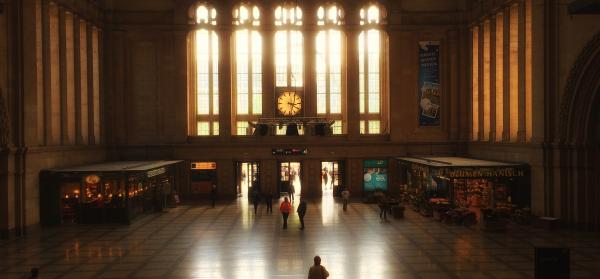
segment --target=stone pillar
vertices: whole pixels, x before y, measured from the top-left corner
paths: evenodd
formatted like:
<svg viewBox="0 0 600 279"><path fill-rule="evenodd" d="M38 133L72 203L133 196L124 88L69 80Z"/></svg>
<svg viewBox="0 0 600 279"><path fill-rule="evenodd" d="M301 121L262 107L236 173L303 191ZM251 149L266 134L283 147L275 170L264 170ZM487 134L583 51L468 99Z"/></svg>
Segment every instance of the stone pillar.
<svg viewBox="0 0 600 279"><path fill-rule="evenodd" d="M526 68L525 53L526 48L525 23L525 1L519 1L518 16L518 70L519 74L518 87L518 120L517 141L522 142L526 142L526 117L527 113L526 102L526 91L525 72Z"/></svg>
<svg viewBox="0 0 600 279"><path fill-rule="evenodd" d="M484 123L486 119L484 117L484 89L485 85L483 81L484 71L484 53L483 55L484 47L484 27L483 23L479 23L478 28L478 64L478 78L477 76L479 86L478 87L478 92L473 92L473 94L478 94L478 102L477 106L479 107L478 114L479 123L478 131L477 140L480 141L484 139Z"/></svg>
<svg viewBox="0 0 600 279"><path fill-rule="evenodd" d="M346 23L343 28L346 34L346 77L346 102L347 106L346 110L347 118L347 130L348 138L352 140L356 140L360 138L360 122L359 99L359 58L358 41L360 32L359 25L358 16L346 16ZM358 15L358 10L348 4L346 7L345 15Z"/></svg>
<svg viewBox="0 0 600 279"><path fill-rule="evenodd" d="M231 6L227 5L223 5L227 6L220 10L219 17L219 21L221 23L217 32L219 37L219 55L220 59L219 64L219 135L222 137L228 137L232 135L232 108L231 101L232 94L231 79L232 81L231 65L232 61L231 56L232 18Z"/></svg>
<svg viewBox="0 0 600 279"><path fill-rule="evenodd" d="M503 56L503 81L504 85L503 96L503 124L502 139L504 143L510 141L510 89L511 91L510 84L510 7L506 7L503 12L503 49L504 47Z"/></svg>
<svg viewBox="0 0 600 279"><path fill-rule="evenodd" d="M496 65L497 61L496 56L496 14L490 16L489 21L489 37L490 45L489 49L490 53L490 64L489 68L490 70L489 74L490 84L489 97L490 101L489 104L490 106L489 111L490 115L489 122L490 120L489 142L496 142L496 119L497 115L496 110L496 75L499 73L496 73Z"/></svg>

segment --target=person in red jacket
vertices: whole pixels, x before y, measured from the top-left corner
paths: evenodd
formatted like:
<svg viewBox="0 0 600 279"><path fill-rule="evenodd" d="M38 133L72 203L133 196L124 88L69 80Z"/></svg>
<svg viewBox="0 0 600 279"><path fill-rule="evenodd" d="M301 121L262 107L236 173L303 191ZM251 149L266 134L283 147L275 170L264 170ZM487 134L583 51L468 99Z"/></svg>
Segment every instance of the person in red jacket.
<svg viewBox="0 0 600 279"><path fill-rule="evenodd" d="M283 218L283 229L287 229L287 221L290 211L291 213L292 208L291 203L290 203L288 198L286 196L280 206L280 210L282 214Z"/></svg>

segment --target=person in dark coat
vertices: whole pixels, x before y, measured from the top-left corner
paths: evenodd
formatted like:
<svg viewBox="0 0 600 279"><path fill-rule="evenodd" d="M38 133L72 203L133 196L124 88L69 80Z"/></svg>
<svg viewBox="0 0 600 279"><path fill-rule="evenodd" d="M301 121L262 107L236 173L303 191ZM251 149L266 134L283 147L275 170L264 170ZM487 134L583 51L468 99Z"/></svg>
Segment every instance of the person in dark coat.
<svg viewBox="0 0 600 279"><path fill-rule="evenodd" d="M300 230L304 230L304 217L306 213L307 208L307 204L304 198L300 198L300 203L297 209L297 211L301 225Z"/></svg>
<svg viewBox="0 0 600 279"><path fill-rule="evenodd" d="M214 209L217 198L217 188L216 184L213 184L210 192L210 196L212 201L212 209L213 207Z"/></svg>
<svg viewBox="0 0 600 279"><path fill-rule="evenodd" d="M314 264L309 270L308 279L323 279L328 278L330 274L329 273L324 266L321 265L321 259L319 256L315 256L314 259Z"/></svg>
<svg viewBox="0 0 600 279"><path fill-rule="evenodd" d="M260 199L260 194L259 190L255 189L253 192L253 198L254 212L256 216L258 208L259 207Z"/></svg>
<svg viewBox="0 0 600 279"><path fill-rule="evenodd" d="M264 197L266 204L267 213L272 213L272 212L273 194L268 192L264 195Z"/></svg>
<svg viewBox="0 0 600 279"><path fill-rule="evenodd" d="M294 202L295 188L292 182L290 182L289 191L290 199L292 203Z"/></svg>

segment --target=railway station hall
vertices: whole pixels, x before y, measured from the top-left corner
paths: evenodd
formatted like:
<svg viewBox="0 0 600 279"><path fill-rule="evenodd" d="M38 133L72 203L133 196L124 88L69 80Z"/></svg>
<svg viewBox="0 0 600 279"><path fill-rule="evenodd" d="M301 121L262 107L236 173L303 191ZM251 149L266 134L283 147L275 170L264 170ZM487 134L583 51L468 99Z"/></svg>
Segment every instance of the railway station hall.
<svg viewBox="0 0 600 279"><path fill-rule="evenodd" d="M600 0L0 0L0 279L89 279L133 278L288 279L303 278L378 279L531 279L600 278L600 111L600 48Z"/></svg>

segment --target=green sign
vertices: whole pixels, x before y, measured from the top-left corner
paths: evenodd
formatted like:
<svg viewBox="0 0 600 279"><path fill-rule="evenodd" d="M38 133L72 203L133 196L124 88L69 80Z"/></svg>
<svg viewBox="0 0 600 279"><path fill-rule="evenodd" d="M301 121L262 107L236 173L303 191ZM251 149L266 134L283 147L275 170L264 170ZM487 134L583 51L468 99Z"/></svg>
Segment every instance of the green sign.
<svg viewBox="0 0 600 279"><path fill-rule="evenodd" d="M388 164L388 161L386 160L364 160L363 165L364 168L386 168Z"/></svg>

